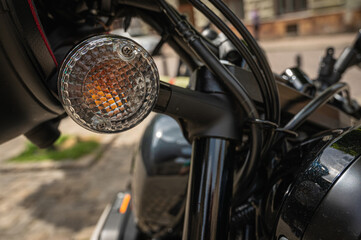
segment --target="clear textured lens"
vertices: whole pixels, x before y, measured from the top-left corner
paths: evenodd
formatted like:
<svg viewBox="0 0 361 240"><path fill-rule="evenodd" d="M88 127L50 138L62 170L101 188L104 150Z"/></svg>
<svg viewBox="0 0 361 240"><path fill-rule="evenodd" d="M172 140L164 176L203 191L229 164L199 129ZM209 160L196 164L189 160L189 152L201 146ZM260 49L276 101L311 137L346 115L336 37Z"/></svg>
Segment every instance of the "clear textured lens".
<svg viewBox="0 0 361 240"><path fill-rule="evenodd" d="M85 40L75 47L68 55L63 63L59 73L59 91L64 108L70 117L81 126L93 131L107 133L124 131L136 125L148 115L152 109L156 101L159 89L159 77L157 68L151 56L142 47L132 40L122 37L110 35L101 35Z"/></svg>

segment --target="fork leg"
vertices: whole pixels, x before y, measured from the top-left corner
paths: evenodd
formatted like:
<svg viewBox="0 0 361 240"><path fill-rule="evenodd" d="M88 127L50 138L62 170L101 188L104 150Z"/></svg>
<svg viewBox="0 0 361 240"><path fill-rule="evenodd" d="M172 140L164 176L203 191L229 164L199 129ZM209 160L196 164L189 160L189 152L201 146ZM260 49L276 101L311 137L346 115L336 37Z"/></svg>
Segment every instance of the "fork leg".
<svg viewBox="0 0 361 240"><path fill-rule="evenodd" d="M193 149L191 165L191 171L189 181L183 235L183 240L203 240L207 239L218 240L227 240L228 238L232 194L233 174L233 169L234 145L231 141L218 138L200 138L193 141Z"/></svg>

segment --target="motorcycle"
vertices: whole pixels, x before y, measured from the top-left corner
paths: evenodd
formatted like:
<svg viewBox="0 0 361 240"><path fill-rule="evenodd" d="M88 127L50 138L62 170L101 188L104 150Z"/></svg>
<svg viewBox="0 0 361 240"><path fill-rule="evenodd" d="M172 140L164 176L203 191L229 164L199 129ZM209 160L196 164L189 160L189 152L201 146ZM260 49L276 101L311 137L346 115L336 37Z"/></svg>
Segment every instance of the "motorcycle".
<svg viewBox="0 0 361 240"><path fill-rule="evenodd" d="M208 5L199 0L189 0L191 4L208 18L222 33L207 31L202 35L178 12L164 0L117 0L15 1L5 0L0 2L0 71L2 75L0 100L2 112L0 144L22 134L39 147L50 147L59 136L58 123L67 115L82 127L98 133L117 133L136 126L153 111L158 113L146 130L134 159L134 177L130 192L120 192L103 213L91 239L326 239L361 239L361 191L358 187L361 183L361 131L357 124L361 117L359 105L350 97L347 84L340 82L344 71L361 61L361 31L354 42L336 61L331 48L327 50L320 66L319 77L313 81L298 67L288 69L280 76L272 72L262 50L243 24L221 0L210 0ZM189 87L182 88L159 81L159 73L151 55L157 55L165 42L177 53L191 73ZM162 37L151 54L130 38L108 34L117 19L123 19L123 28L127 30L133 17L139 17ZM209 8L209 4L218 10L242 37L242 41L220 17Z"/></svg>

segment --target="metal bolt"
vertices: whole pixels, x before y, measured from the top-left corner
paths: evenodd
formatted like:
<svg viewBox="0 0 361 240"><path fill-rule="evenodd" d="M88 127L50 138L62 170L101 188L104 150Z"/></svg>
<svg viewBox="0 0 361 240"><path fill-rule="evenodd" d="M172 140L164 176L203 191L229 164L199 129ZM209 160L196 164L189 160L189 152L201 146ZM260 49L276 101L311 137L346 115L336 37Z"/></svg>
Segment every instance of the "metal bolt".
<svg viewBox="0 0 361 240"><path fill-rule="evenodd" d="M121 50L123 55L127 57L131 56L132 53L134 49L135 48L131 45L127 45L123 46Z"/></svg>

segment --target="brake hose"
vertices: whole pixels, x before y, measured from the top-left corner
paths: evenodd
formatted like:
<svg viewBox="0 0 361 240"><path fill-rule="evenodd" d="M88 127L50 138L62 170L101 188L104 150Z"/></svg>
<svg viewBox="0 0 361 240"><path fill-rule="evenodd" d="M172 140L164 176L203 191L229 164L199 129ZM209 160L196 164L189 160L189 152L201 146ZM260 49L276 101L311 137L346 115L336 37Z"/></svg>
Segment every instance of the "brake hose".
<svg viewBox="0 0 361 240"><path fill-rule="evenodd" d="M273 106L274 111L274 115L271 119L267 119L279 124L280 118L280 107L278 91L272 72L268 63L264 55L259 46L255 40L244 25L238 18L227 6L223 1L219 0L209 0L232 24L242 36L247 44L248 44L249 48L253 50L256 58L259 62L259 66L262 68L265 79L267 81L267 85L272 89L270 91L272 99L273 99L271 103Z"/></svg>
<svg viewBox="0 0 361 240"><path fill-rule="evenodd" d="M317 109L325 104L336 94L342 91L347 90L348 90L348 85L345 83L337 83L332 85L326 89L319 95L317 96L312 100L287 123L284 127L284 129L292 131L294 131L304 123L310 115L316 111ZM276 138L275 144L274 145L282 139L285 135L284 133L280 133Z"/></svg>
<svg viewBox="0 0 361 240"><path fill-rule="evenodd" d="M287 130L289 130L293 131L297 129L313 112L326 103L336 94L340 92L348 89L348 85L345 83L337 83L332 85L326 89L319 95L317 96L311 101L299 112L286 124L284 128Z"/></svg>
<svg viewBox="0 0 361 240"><path fill-rule="evenodd" d="M258 113L251 99L244 88L230 72L225 66L221 64L218 58L211 52L208 49L203 43L196 33L190 28L188 23L181 18L175 10L162 0L157 0L163 11L168 17L177 30L180 35L182 35L185 40L193 50L209 69L218 77L223 80L224 83L235 97L249 118L254 119L258 119L259 117ZM239 175L238 184L240 186L245 187L250 179L253 175L259 163L262 146L262 130L255 124L251 123L251 140L252 138L251 148L244 165L242 169L242 174Z"/></svg>
<svg viewBox="0 0 361 240"><path fill-rule="evenodd" d="M263 101L265 103L265 107L266 119L273 120L271 115L276 110L271 108L270 104L273 101L271 97L270 89L265 83L262 74L259 67L246 47L231 30L218 16L199 0L189 0L194 6L214 23L227 37L234 45L242 56L244 57L250 68L255 77L260 89Z"/></svg>

